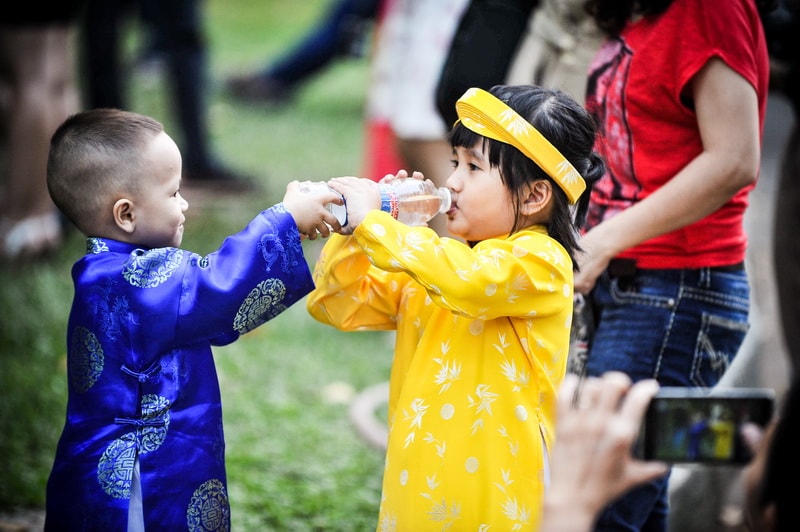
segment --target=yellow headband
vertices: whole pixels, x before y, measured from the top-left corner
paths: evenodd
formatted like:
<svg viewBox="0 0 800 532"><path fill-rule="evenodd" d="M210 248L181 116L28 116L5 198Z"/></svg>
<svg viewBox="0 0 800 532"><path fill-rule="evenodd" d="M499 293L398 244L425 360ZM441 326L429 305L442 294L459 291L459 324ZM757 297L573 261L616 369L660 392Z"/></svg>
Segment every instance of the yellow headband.
<svg viewBox="0 0 800 532"><path fill-rule="evenodd" d="M470 130L480 135L514 146L541 168L564 190L570 203L574 204L586 188L585 182L581 175L563 155L535 128L519 114L489 92L478 88L471 88L455 103L460 122Z"/></svg>

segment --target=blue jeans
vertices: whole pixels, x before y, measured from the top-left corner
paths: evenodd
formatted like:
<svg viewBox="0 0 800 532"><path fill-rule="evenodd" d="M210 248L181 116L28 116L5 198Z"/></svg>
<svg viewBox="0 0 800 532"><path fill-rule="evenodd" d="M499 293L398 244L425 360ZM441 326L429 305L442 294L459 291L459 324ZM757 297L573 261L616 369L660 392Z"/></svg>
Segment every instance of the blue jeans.
<svg viewBox="0 0 800 532"><path fill-rule="evenodd" d="M595 315L596 330L589 349L586 371L588 375L597 376L611 370L623 371L635 381L654 377L663 386L680 386L710 388L718 383L739 350L749 326L750 288L745 269L700 268L696 269L647 270L639 269L632 273L615 276L605 272L598 280L589 300ZM595 530L634 531L666 531L668 508L667 476L654 482L633 490L610 505L600 515Z"/></svg>

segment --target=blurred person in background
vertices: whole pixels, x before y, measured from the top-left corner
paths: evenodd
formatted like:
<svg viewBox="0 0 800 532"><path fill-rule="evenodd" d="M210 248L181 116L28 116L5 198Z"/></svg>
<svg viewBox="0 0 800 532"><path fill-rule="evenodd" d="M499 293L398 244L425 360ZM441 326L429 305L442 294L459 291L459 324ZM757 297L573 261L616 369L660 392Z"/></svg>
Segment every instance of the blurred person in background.
<svg viewBox="0 0 800 532"><path fill-rule="evenodd" d="M283 54L260 69L253 72L231 76L225 83L227 93L233 98L244 101L280 105L291 101L302 84L331 64L335 60L350 57L362 57L367 51L366 39L379 10L381 0L338 0L331 2L325 14L311 30Z"/></svg>
<svg viewBox="0 0 800 532"><path fill-rule="evenodd" d="M513 85L531 84L564 90L580 102L584 100L588 66L603 37L584 7L584 0L471 0L461 18L449 50L436 90L436 106L446 125L451 127L456 118L454 102L470 86L485 88L502 83Z"/></svg>
<svg viewBox="0 0 800 532"><path fill-rule="evenodd" d="M169 88L169 102L175 114L181 135L178 139L183 154L184 176L188 185L213 185L221 190L236 191L253 190L256 185L252 180L227 167L212 152L208 121L207 82L207 44L203 26L202 2L198 0L88 0L84 23L85 70L87 81L87 108L131 108L125 96L125 73L122 67L122 23L132 14L138 14L142 21L142 27L148 39L147 52L161 57L167 67Z"/></svg>
<svg viewBox="0 0 800 532"><path fill-rule="evenodd" d="M800 67L797 62L800 57L800 0L780 0L780 7L765 17L764 24L772 62L770 89L786 97L793 112L793 126L784 149L775 206L773 253L778 300L782 324L781 328L789 356L790 368L795 375L800 371L800 329L796 325L800 320L800 277L797 272L800 268L800 243L796 231L800 223L800 128L798 124L798 110L800 106Z"/></svg>
<svg viewBox="0 0 800 532"><path fill-rule="evenodd" d="M584 8L585 0L539 0L538 4L530 16L527 29L524 33L515 55L510 65L506 80L507 84L537 84L560 89L566 91L582 104L585 98L588 67L602 40L602 35L592 19Z"/></svg>
<svg viewBox="0 0 800 532"><path fill-rule="evenodd" d="M587 7L606 37L590 67L585 104L599 124L596 148L608 163L608 173L593 189L574 289L587 296L597 324L589 344L586 365L587 375L596 376L612 370L627 373L633 381L654 377L663 386L712 387L719 382L739 350L749 326L750 287L744 263L748 240L744 231L744 212L758 175L769 78L769 58L757 0L590 0ZM668 526L668 480L667 476L627 493L600 513L596 530L665 531Z"/></svg>
<svg viewBox="0 0 800 532"><path fill-rule="evenodd" d="M5 159L5 173L0 194L0 259L11 261L39 256L60 246L63 236L62 220L48 193L46 183L46 167L50 136L66 117L79 110L80 102L75 80L73 49L73 37L80 12L84 4L83 0L69 0L54 4L38 2L14 4L13 9L7 9L0 21L0 80L4 96L2 116Z"/></svg>
<svg viewBox="0 0 800 532"><path fill-rule="evenodd" d="M745 503L745 517L747 529L754 532L794 532L800 529L800 515L796 508L796 496L792 490L786 488L797 479L800 472L800 456L797 451L799 445L797 427L800 422L800 382L796 375L791 378L789 387L782 400L778 414L766 430L761 430L757 425L746 424L743 435L748 446L754 453L754 457L743 472Z"/></svg>
<svg viewBox="0 0 800 532"><path fill-rule="evenodd" d="M367 161L368 175L373 178L396 173L397 167L380 167L377 163L400 164L410 174L418 170L438 186L443 186L452 169L452 150L446 136L450 128L441 119L436 108L436 88L454 33L468 0L383 0L376 33L366 105L367 158L375 158L373 162ZM437 217L429 225L442 235L446 231L443 217Z"/></svg>
<svg viewBox="0 0 800 532"><path fill-rule="evenodd" d="M506 82L510 67L525 34L529 17L539 4L539 0L470 0L460 17L437 82L435 100L437 110L447 129L452 128L457 118L455 103L469 87L477 87L487 90L493 86Z"/></svg>

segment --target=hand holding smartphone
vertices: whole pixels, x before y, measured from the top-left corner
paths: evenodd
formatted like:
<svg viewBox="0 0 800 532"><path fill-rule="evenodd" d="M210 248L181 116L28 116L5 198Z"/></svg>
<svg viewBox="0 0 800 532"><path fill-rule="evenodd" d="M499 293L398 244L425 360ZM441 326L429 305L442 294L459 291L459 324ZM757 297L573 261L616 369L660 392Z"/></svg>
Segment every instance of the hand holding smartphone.
<svg viewBox="0 0 800 532"><path fill-rule="evenodd" d="M765 388L736 388L704 390L699 388L671 387L662 387L649 404L636 449L636 456L646 460L656 460L671 463L691 463L715 465L743 465L750 461L752 454L741 436L741 428L744 423L753 423L765 427L773 416L775 398L773 390Z"/></svg>

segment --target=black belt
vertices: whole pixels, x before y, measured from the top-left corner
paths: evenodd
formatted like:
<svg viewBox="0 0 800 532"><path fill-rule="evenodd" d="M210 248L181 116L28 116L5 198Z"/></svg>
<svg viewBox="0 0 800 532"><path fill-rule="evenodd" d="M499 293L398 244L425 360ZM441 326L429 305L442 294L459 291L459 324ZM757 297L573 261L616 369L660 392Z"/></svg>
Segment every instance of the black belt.
<svg viewBox="0 0 800 532"><path fill-rule="evenodd" d="M607 270L609 275L613 277L631 277L636 274L637 268L635 259L621 258L614 258L609 263ZM716 272L727 273L743 271L745 267L744 261L735 264L709 267L709 271Z"/></svg>
<svg viewBox="0 0 800 532"><path fill-rule="evenodd" d="M730 265L720 266L711 267L709 270L719 272L737 272L741 271L745 269L745 265L744 261L738 263Z"/></svg>

